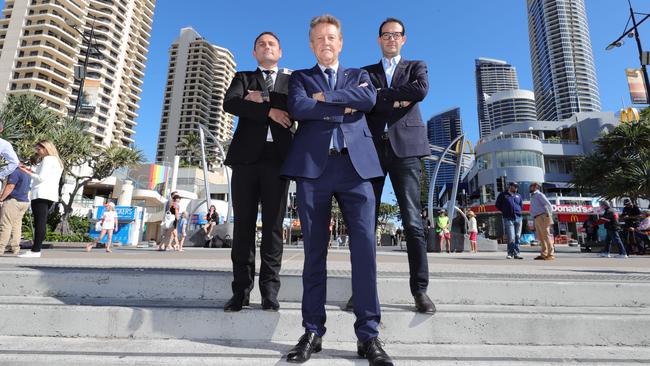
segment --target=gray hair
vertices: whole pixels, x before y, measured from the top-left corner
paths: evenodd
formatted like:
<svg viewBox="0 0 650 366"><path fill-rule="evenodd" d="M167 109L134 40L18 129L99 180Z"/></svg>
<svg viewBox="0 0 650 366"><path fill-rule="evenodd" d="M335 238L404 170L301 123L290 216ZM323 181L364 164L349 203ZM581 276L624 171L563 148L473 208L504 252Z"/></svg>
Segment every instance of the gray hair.
<svg viewBox="0 0 650 366"><path fill-rule="evenodd" d="M310 22L310 26L309 35L311 36L312 31L317 25L325 23L325 24L329 24L333 25L338 29L339 33L339 37L342 38L342 34L341 23L337 18L332 15L328 14L318 16L314 17Z"/></svg>

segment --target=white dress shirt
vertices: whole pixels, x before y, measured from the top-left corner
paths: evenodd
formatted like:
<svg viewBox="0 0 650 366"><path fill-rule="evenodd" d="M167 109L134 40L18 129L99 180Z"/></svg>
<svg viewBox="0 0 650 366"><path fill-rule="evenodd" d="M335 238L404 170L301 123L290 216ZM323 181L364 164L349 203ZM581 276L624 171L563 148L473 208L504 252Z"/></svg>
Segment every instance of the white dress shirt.
<svg viewBox="0 0 650 366"><path fill-rule="evenodd" d="M268 69L261 66L258 66L258 70L259 69L263 74L263 78L266 78L266 75L263 73L266 70L270 70L275 72L271 73L271 77L273 81L274 86L277 78L278 70L277 64L275 67ZM270 127L267 128L267 132L266 141L269 142L273 142L273 139Z"/></svg>
<svg viewBox="0 0 650 366"><path fill-rule="evenodd" d="M45 156L39 164L35 167L30 175L32 179L31 196L31 200L40 199L44 199L56 202L59 200L59 183L63 170L59 160L53 156Z"/></svg>
<svg viewBox="0 0 650 366"><path fill-rule="evenodd" d="M336 85L337 81L337 76L339 64L337 61L337 63L331 66L327 67L320 64L318 64L318 66L321 70L325 79L329 86L329 77L325 72L326 69L329 68L334 70L333 79L333 84ZM331 150L334 146L333 141L333 135L331 136L329 149L330 148ZM345 140L345 136L343 136L343 139L344 143L342 148L346 148L347 147L347 143Z"/></svg>
<svg viewBox="0 0 650 366"><path fill-rule="evenodd" d="M0 179L3 179L12 173L19 165L19 161L17 156L12 146L9 142L5 140L0 138L0 155L7 161L7 165L0 171Z"/></svg>

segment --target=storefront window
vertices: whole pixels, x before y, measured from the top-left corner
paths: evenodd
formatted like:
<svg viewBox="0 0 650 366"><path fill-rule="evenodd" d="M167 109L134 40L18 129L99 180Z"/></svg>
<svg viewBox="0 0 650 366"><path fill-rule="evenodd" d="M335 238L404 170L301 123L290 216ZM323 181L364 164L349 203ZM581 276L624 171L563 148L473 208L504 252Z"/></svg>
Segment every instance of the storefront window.
<svg viewBox="0 0 650 366"><path fill-rule="evenodd" d="M478 156L477 162L479 169L480 170L486 170L492 168L491 155L492 154L485 154Z"/></svg>

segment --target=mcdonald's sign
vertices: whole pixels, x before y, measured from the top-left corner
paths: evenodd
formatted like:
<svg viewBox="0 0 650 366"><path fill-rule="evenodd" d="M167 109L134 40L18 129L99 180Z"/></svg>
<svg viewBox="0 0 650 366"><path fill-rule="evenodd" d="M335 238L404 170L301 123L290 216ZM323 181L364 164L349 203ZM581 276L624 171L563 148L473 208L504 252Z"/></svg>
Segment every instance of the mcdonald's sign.
<svg viewBox="0 0 650 366"><path fill-rule="evenodd" d="M639 122L640 120L640 115L638 109L634 108L628 108L626 109L621 109L620 112L620 121L623 123L628 123Z"/></svg>
<svg viewBox="0 0 650 366"><path fill-rule="evenodd" d="M457 142L455 150L456 154L460 154L462 152L466 154L473 154L474 152L473 146L471 142L472 141L466 140L462 147L460 141Z"/></svg>
<svg viewBox="0 0 650 366"><path fill-rule="evenodd" d="M574 214L572 214L569 221L572 222L578 222L579 220L578 215Z"/></svg>
<svg viewBox="0 0 650 366"><path fill-rule="evenodd" d="M486 208L485 205L480 205L477 210L478 213L484 213L486 212Z"/></svg>

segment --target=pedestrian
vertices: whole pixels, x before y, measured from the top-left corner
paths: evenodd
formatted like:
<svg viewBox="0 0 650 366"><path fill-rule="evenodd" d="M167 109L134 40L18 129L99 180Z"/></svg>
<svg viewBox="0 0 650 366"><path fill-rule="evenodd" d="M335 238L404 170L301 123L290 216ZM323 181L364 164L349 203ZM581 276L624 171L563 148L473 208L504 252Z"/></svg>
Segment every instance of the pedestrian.
<svg viewBox="0 0 650 366"><path fill-rule="evenodd" d="M518 192L518 183L514 182L510 182L507 190L499 194L496 201L496 207L502 214L503 225L507 240L508 245L507 252L507 259L524 259L520 254L520 250L519 246L522 227L522 221L523 201L521 196Z"/></svg>
<svg viewBox="0 0 650 366"><path fill-rule="evenodd" d="M183 248L187 233L188 221L188 217L187 212L183 212L181 216L178 226L179 245L174 249L176 249L181 252L185 250Z"/></svg>
<svg viewBox="0 0 650 366"><path fill-rule="evenodd" d="M534 219L535 234L537 239L541 246L541 254L534 258L536 260L554 260L554 244L550 237L549 229L552 224L553 226L552 211L552 205L545 195L540 191L541 185L537 182L532 182L529 187L531 196L530 197L530 214Z"/></svg>
<svg viewBox="0 0 650 366"><path fill-rule="evenodd" d="M36 158L38 162L36 166L32 168L23 164L19 165L19 169L27 174L31 177L32 182L31 193L31 207L34 224L34 237L32 249L18 256L24 258L36 258L41 257L41 246L46 237L48 212L52 205L59 200L59 185L64 167L57 150L54 144L48 140L41 140L35 146Z"/></svg>
<svg viewBox="0 0 650 366"><path fill-rule="evenodd" d="M624 206L621 215L621 219L624 221L625 241L629 249L635 254L639 252L641 248L639 241L636 236L635 231L639 225L641 212L638 206L631 201L631 200L627 198L623 200Z"/></svg>
<svg viewBox="0 0 650 366"><path fill-rule="evenodd" d="M259 287L262 309L268 311L278 311L280 306L277 298L281 285L279 273L281 268L283 251L282 232L283 215L286 211L289 181L280 175L280 171L291 143L293 122L288 112L287 101L288 88L291 71L285 68L279 68L278 63L283 54L278 35L267 31L256 36L253 45L253 53L257 66L254 71L240 71L236 73L225 95L223 108L226 112L238 116L239 120L224 164L232 168L232 200L234 216L233 236L231 257L233 269L232 298L224 305L224 311L236 312L249 304L250 293L254 287L256 267L256 226L259 207L261 206L262 233L260 247Z"/></svg>
<svg viewBox="0 0 650 366"><path fill-rule="evenodd" d="M25 213L29 206L29 200L28 196L30 188L31 180L30 176L21 170L16 168L9 176L0 196L0 257L4 254L7 242L11 250L14 255L19 254L20 245L20 241L22 233L22 220Z"/></svg>
<svg viewBox="0 0 650 366"><path fill-rule="evenodd" d="M177 230L180 213L180 209L179 204L181 197L177 194L172 197L170 206L168 212L173 215L174 219L170 226L165 229L164 239L158 249L160 251L172 250L174 248L178 246L178 234Z"/></svg>
<svg viewBox="0 0 650 366"><path fill-rule="evenodd" d="M0 156L5 160L7 164L0 170L0 180L1 180L8 176L20 166L20 162L11 144L7 141L1 138L0 139ZM4 122L0 119L0 133L4 132Z"/></svg>
<svg viewBox="0 0 650 366"><path fill-rule="evenodd" d="M619 248L619 254L616 258L626 259L628 256L619 234L620 226L618 213L613 209L608 201L602 200L599 205L602 211L602 215L598 222L599 223L603 223L607 233L606 242L607 244L605 250L599 255L602 257L611 257L610 251L612 243L616 243Z"/></svg>
<svg viewBox="0 0 650 366"><path fill-rule="evenodd" d="M589 215L587 219L583 223L583 228L585 232L585 252L592 252L591 246L598 241L598 232L597 217L594 215Z"/></svg>
<svg viewBox="0 0 650 366"><path fill-rule="evenodd" d="M451 234L449 230L449 219L447 215L446 210L442 209L436 219L436 232L439 239L441 253L446 247L446 253L451 253Z"/></svg>
<svg viewBox="0 0 650 366"><path fill-rule="evenodd" d="M95 242L86 245L86 251L89 252L92 248L94 246L98 245L106 234L107 234L106 252L112 252L111 247L112 243L113 233L118 230L118 216L115 210L115 205L113 202L109 202L105 205L105 209L99 222L101 226L101 230L100 234Z"/></svg>
<svg viewBox="0 0 650 366"><path fill-rule="evenodd" d="M478 228L477 223L476 216L474 212L470 210L467 214L468 220L468 227L469 237L471 248L471 253L477 253L477 248Z"/></svg>

